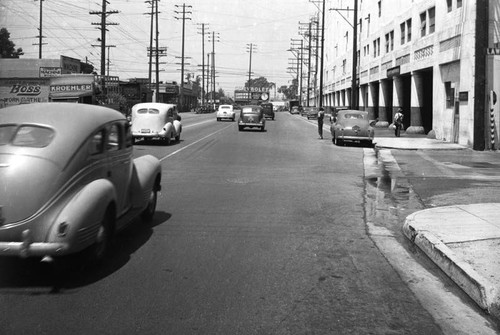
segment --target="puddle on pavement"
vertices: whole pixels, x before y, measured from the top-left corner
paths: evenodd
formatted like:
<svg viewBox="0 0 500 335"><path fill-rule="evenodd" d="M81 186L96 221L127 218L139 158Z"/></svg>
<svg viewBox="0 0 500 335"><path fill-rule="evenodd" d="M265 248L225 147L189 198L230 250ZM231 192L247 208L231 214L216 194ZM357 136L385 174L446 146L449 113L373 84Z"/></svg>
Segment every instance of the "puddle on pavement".
<svg viewBox="0 0 500 335"><path fill-rule="evenodd" d="M387 228L396 235L402 236L401 229L404 223L406 216L413 212L424 208L418 196L413 190L407 178L405 177L396 161L389 150L385 149L371 151L367 148L364 155L370 155L369 159L365 159L365 171L369 171L365 176L365 205L366 221L374 226Z"/></svg>

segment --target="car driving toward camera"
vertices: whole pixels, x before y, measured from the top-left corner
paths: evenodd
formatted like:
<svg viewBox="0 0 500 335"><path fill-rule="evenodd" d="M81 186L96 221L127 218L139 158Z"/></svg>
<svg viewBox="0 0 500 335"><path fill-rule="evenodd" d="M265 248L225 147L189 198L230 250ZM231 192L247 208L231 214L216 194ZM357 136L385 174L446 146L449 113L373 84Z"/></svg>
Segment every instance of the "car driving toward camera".
<svg viewBox="0 0 500 335"><path fill-rule="evenodd" d="M333 117L330 129L332 137L332 142L337 145L341 145L347 142L359 142L357 143L365 142L370 145L372 145L374 137L374 128L370 125L370 121L368 118L368 112L356 110L339 110L335 118Z"/></svg>
<svg viewBox="0 0 500 335"><path fill-rule="evenodd" d="M112 236L125 227L138 215L145 220L151 220L155 212L158 192L161 188L161 167L158 159L149 154L133 159L132 136L128 120L120 112L101 106L70 103L41 103L19 105L0 109L0 201L0 256L17 256L25 258L55 258L84 251L88 261L99 262L105 258Z"/></svg>

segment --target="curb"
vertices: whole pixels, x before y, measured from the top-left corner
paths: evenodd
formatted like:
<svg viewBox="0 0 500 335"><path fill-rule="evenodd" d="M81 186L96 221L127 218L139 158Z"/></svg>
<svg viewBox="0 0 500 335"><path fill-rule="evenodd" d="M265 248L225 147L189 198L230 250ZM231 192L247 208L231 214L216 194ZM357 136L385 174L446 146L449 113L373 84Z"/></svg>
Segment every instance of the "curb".
<svg viewBox="0 0 500 335"><path fill-rule="evenodd" d="M492 283L480 275L467 263L457 257L453 251L434 235L428 231L415 229L415 217L418 213L432 209L427 210L419 211L411 214L407 217L403 226L403 232L406 237L417 246L446 274L468 295L476 302L478 306L485 310L500 320L499 296L497 290Z"/></svg>

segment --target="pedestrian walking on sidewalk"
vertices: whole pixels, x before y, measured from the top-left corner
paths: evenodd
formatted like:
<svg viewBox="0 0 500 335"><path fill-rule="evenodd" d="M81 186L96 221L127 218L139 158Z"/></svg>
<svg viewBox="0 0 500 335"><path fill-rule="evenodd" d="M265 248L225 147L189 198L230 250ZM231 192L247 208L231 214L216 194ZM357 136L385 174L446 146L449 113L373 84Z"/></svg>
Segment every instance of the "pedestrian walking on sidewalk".
<svg viewBox="0 0 500 335"><path fill-rule="evenodd" d="M400 137L400 133L401 129L403 126L403 120L404 116L403 111L400 107L394 116L394 120L393 120L395 128L395 135L396 137Z"/></svg>
<svg viewBox="0 0 500 335"><path fill-rule="evenodd" d="M320 107L318 114L317 120L318 124L318 133L321 139L323 139L323 126L324 112L324 108L322 107Z"/></svg>

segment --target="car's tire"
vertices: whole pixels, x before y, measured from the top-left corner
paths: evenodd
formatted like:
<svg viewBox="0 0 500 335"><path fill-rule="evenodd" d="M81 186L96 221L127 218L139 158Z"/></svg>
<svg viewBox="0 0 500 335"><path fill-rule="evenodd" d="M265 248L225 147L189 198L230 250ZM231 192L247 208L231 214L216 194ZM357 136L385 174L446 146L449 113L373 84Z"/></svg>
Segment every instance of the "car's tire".
<svg viewBox="0 0 500 335"><path fill-rule="evenodd" d="M180 142L180 134L178 134L175 138L176 143L177 142Z"/></svg>
<svg viewBox="0 0 500 335"><path fill-rule="evenodd" d="M242 126L238 126L239 131L243 131L243 127Z"/></svg>
<svg viewBox="0 0 500 335"><path fill-rule="evenodd" d="M265 128L263 125L260 130L262 132L266 131L265 130Z"/></svg>
<svg viewBox="0 0 500 335"><path fill-rule="evenodd" d="M112 236L113 215L113 211L108 208L101 221L98 230L95 243L86 250L85 261L91 265L96 265L102 262L106 257L108 253L110 247Z"/></svg>
<svg viewBox="0 0 500 335"><path fill-rule="evenodd" d="M154 215L156 210L157 202L157 189L158 189L157 185L154 185L153 190L151 191L147 206L143 211L141 215L142 220L148 222L152 221Z"/></svg>
<svg viewBox="0 0 500 335"><path fill-rule="evenodd" d="M171 141L171 135L170 134L166 136L168 137L165 137L164 142L165 140L165 145L168 145L166 146L170 145Z"/></svg>

